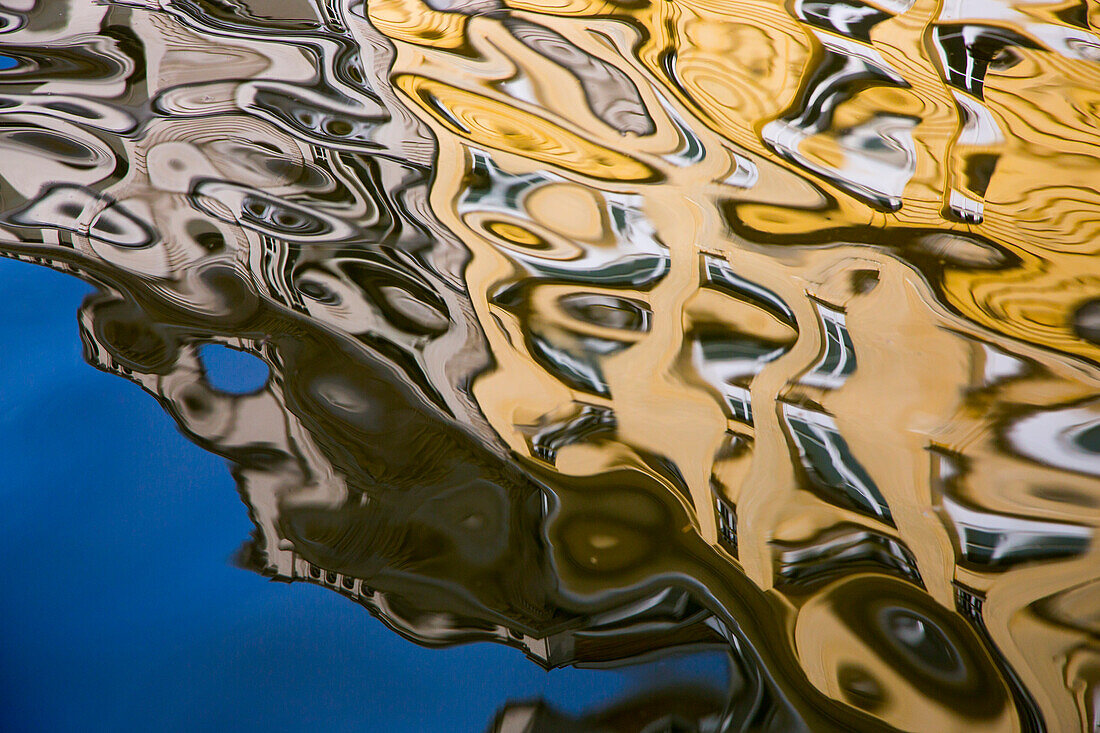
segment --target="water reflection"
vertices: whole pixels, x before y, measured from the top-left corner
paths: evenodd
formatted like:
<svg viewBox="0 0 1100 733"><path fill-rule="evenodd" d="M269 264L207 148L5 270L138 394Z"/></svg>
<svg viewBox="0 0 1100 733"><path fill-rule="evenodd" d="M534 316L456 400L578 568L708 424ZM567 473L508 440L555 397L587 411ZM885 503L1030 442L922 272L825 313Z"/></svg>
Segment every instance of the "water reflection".
<svg viewBox="0 0 1100 733"><path fill-rule="evenodd" d="M516 647L543 666L627 664L662 652L723 650L733 669L725 694L676 688L574 720L541 704L513 704L499 711L493 730L971 729L994 730L1091 729L1100 724L1095 527L1100 523L1100 454L1095 189L1100 46L1092 7L1070 3L795 2L557 3L403 0L275 3L179 0L95 5L27 2L5 9L0 74L2 251L69 272L100 286L79 312L87 361L142 385L196 444L229 460L256 530L237 560L274 579L321 584L363 605L401 635L430 646L485 639ZM235 385L219 378L217 348L263 361L258 377Z"/></svg>

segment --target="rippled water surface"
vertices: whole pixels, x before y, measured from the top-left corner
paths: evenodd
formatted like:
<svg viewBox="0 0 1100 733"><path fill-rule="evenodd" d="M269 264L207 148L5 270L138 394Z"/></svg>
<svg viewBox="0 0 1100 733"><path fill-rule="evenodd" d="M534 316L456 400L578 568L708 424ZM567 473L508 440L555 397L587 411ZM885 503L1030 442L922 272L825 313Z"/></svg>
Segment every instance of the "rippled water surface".
<svg viewBox="0 0 1100 733"><path fill-rule="evenodd" d="M500 733L771 730L1100 731L1100 237L1100 4L1070 0L123 0L3 0L0 4L0 254L42 267L3 262L3 491L0 547L9 561L0 677L10 728L193 729L488 730Z"/></svg>

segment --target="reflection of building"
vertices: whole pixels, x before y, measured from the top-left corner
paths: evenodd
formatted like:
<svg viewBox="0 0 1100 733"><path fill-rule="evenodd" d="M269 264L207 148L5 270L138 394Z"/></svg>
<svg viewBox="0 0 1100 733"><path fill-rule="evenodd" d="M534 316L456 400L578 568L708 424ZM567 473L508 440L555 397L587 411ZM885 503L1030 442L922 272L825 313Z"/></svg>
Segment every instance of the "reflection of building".
<svg viewBox="0 0 1100 733"><path fill-rule="evenodd" d="M28 81L4 70L4 153L35 164L2 170L4 252L75 272L102 287L79 314L88 361L142 384L198 444L229 459L256 529L239 562L276 580L313 582L352 598L411 640L436 645L483 639L512 645L543 665L622 663L663 649L728 648L745 683L692 720L769 721L774 729L951 726L982 730L1069 728L1095 714L1096 680L1097 381L1089 339L1070 333L1069 301L1029 294L1034 277L1056 283L1066 271L1064 250L1043 261L1020 230L1051 214L1027 207L1009 221L1003 191L951 168L952 181L929 182L930 161L949 169L948 139L974 116L1012 111L1004 89L988 82L980 110L970 87L935 90L928 57L886 58L934 20L928 7L844 6L869 22L841 27L817 5L734 2L725 11L683 3L684 18L664 22L656 5L627 11L654 35L628 60L616 20L588 17L602 44L578 20L535 7L393 2L287 5L278 19L235 5L176 2L159 9L84 7L61 29L33 12L15 38L29 59L80 34L126 26L141 43L140 60L127 43L71 44L95 79ZM252 394L227 394L210 387L197 347L210 341L247 351L271 367L267 386ZM985 222L970 229L940 216L941 204L962 189L984 197ZM538 706L505 709L496 726L575 725ZM1080 61L1013 41L1006 49L1077 79ZM1008 177L1030 153L1005 146L992 181ZM911 92L889 73L941 104L914 124ZM732 79L745 104L717 103L707 91ZM1050 318L1031 319L1018 300L1053 304ZM652 51L663 33L677 54L655 62ZM816 89L832 93L825 107L802 104ZM766 119L775 139L754 137Z"/></svg>
<svg viewBox="0 0 1100 733"><path fill-rule="evenodd" d="M1019 39L1058 28L1083 42L1065 19L998 38L1002 58L983 71L984 91L953 76L956 62L980 55L975 46L946 51L947 69L926 54L925 30L946 50L956 17L925 4L794 5L748 3L712 4L645 5L628 12L574 4L557 11L506 2L518 14L528 11L585 52L594 29L615 40L621 11L647 31L639 46L608 40L647 105L656 133L634 139L587 120L582 123L602 170L544 158L528 139L484 132L517 123L538 108L546 146L568 145L586 90L566 84L521 95L519 80L555 74L543 60L508 42L508 24L479 19L476 34L506 51L511 74L486 66L447 89L445 48L458 48L474 24L443 13L393 14L378 4L371 15L398 48L394 76L438 135L443 169L433 199L460 202L439 214L473 251L466 278L498 368L477 379L473 391L493 427L533 471L581 485L549 527L559 569L577 586L632 582L628 552L607 560L568 533L574 517L604 510L585 490L610 494L619 508L599 527L613 547L644 545L643 497L665 492L685 507L691 529L772 596L801 630L796 643L804 671L819 691L906 729L964 714L946 689L928 695L905 669L907 623L939 640L955 638L937 608L949 609L1009 662L1003 677L1019 722L1005 712L976 715L987 728L1077 725L1086 709L1075 705L1056 660L1077 653L1081 637L1054 631L1030 606L1094 579L1098 451L1085 446L1098 418L1095 370L1005 336L1093 359L1094 346L1072 320L1088 296L1079 268L1094 265L1073 255L1083 231L1052 220L1088 206L1090 187L1047 166L1072 153L1048 136L1049 158L1006 139L1005 129L1064 129L1068 118L1029 120L1010 61L1059 73L1065 90L1087 88L1092 71L1079 52ZM802 653L840 623L833 598L865 573L923 588L918 622L901 620L872 646L860 639L860 656L880 662L853 672L841 644ZM615 220L601 213L624 192L667 260L638 278L638 254L615 236ZM1071 281L1054 296L1027 283ZM1039 203L1056 187L1067 195L1051 208ZM446 42L425 35L428 27L448 27ZM600 256L599 278L578 264ZM513 196L471 197L472 186ZM1042 252L1029 229L1043 219ZM1052 652L1049 664L1030 652L1037 644ZM603 304L600 309L577 310L578 298ZM1083 131L1065 129L1063 141L1082 140ZM638 474L631 491L610 488ZM652 167L649 186L637 165ZM967 22L987 35L991 24ZM769 146L787 161L764 156Z"/></svg>

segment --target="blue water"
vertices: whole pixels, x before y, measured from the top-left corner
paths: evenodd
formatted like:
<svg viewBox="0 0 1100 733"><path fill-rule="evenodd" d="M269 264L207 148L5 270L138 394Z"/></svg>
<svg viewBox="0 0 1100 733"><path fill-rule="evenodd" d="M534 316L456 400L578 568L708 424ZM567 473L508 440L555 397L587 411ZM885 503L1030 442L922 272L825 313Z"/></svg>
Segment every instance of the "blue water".
<svg viewBox="0 0 1100 733"><path fill-rule="evenodd" d="M421 648L398 637L360 607L323 588L275 583L231 565L228 559L252 529L225 462L186 441L153 399L129 381L94 370L81 358L75 311L90 288L77 280L40 267L0 259L0 286L7 295L0 323L0 466L0 552L7 566L6 586L0 596L0 721L5 732L68 730L249 731L483 731L505 700L543 697L560 709L575 713L666 677L665 669L722 685L725 672L720 655L703 655L620 672L570 669L546 673L512 649L486 644L439 650ZM245 392L267 377L246 354L216 348L203 354L207 369L222 383Z"/></svg>
<svg viewBox="0 0 1100 733"><path fill-rule="evenodd" d="M205 344L199 350L200 356L208 383L219 391L235 394L245 394L255 392L263 388L270 374L270 370L264 362L253 355L217 344Z"/></svg>

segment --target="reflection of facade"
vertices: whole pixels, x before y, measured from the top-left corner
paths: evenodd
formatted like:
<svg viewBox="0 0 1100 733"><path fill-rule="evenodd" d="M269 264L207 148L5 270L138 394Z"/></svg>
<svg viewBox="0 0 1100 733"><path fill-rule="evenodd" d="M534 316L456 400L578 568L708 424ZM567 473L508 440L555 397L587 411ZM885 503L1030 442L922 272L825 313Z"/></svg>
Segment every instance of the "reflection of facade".
<svg viewBox="0 0 1100 733"><path fill-rule="evenodd" d="M1051 187L1032 186L1027 206L1004 198L1024 165L1039 180L1092 139L1051 117L1027 128L1065 137L1051 161L1009 140L1025 69L1044 68L1080 92L1092 32L1053 17L996 37L999 59L978 78L953 66L978 52L964 41L1018 20L900 3L683 4L676 19L649 4L612 19L581 3L550 12L532 5L388 2L287 5L276 20L239 3L74 9L65 28L31 10L13 37L28 65L0 73L4 154L1 233L5 252L71 271L102 286L79 315L88 361L142 384L198 444L229 459L257 529L239 562L274 579L322 584L365 606L399 632L425 645L485 639L513 645L543 665L620 663L662 649L729 648L744 684L685 719L718 728L767 723L775 730L874 727L1007 730L1072 729L1095 719L1100 446L1093 327L1078 317L1093 261L1076 255L1090 193L1070 180L1050 207ZM270 366L268 385L253 394L227 394L210 387L197 347L210 341L247 351ZM34 77L45 48L122 26L138 40L68 44L83 81ZM502 710L496 730L592 729L535 705ZM1039 289L1074 272L1080 284L1048 297ZM632 59L627 27L652 31ZM1026 232L1039 225L1051 232L1041 247ZM938 57L912 44L928 32Z"/></svg>

